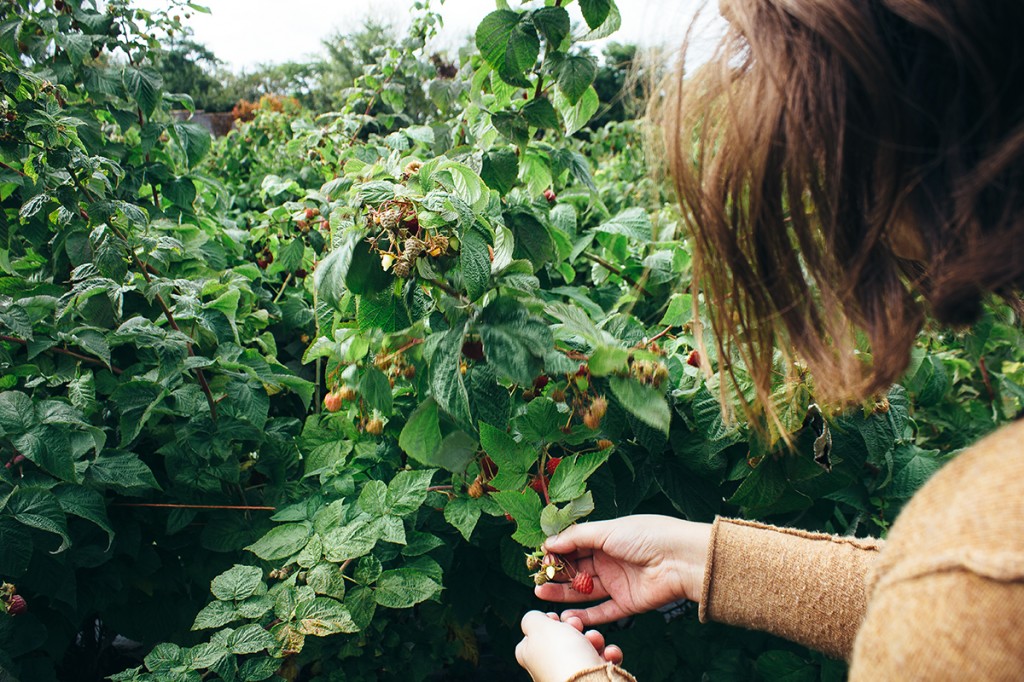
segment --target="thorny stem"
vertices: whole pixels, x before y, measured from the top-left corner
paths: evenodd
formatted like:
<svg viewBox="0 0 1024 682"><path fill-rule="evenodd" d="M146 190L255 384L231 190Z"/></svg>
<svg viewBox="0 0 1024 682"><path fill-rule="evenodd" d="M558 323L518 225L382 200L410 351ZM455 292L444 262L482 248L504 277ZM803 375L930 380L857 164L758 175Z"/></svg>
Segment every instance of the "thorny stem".
<svg viewBox="0 0 1024 682"><path fill-rule="evenodd" d="M9 165L1 161L0 162L0 167L4 168L13 172L14 172L23 177L28 177L25 173L20 170Z"/></svg>
<svg viewBox="0 0 1024 682"><path fill-rule="evenodd" d="M597 255L587 252L583 252L581 256L601 266L625 280L629 284L640 293L646 296L653 295L647 290L636 280L630 276L624 273L622 269Z"/></svg>
<svg viewBox="0 0 1024 682"><path fill-rule="evenodd" d="M277 303L283 294L291 280L292 276L292 273L288 273L285 278L284 282L276 295L273 300L273 303Z"/></svg>
<svg viewBox="0 0 1024 682"><path fill-rule="evenodd" d="M979 357L979 369L980 369L983 381L989 396L989 404L993 403L995 399L995 393L991 382L990 377L984 357Z"/></svg>
<svg viewBox="0 0 1024 682"><path fill-rule="evenodd" d="M420 338L414 338L409 341L393 352L384 357L381 361L389 361L405 352L415 346L424 342L424 339Z"/></svg>
<svg viewBox="0 0 1024 682"><path fill-rule="evenodd" d="M436 279L424 279L425 282L437 287L446 293L464 303L471 303L463 294L444 282Z"/></svg>
<svg viewBox="0 0 1024 682"><path fill-rule="evenodd" d="M104 361L98 358L82 354L60 347L53 347L47 350L51 352L62 354L81 360L81 361L99 365L105 367L109 367L113 373L119 375L125 371L118 367L108 364ZM20 338L4 335L0 335L0 341L15 343L27 346L29 341Z"/></svg>
<svg viewBox="0 0 1024 682"><path fill-rule="evenodd" d="M648 340L648 344L653 343L658 340L666 336L670 331L674 327L670 325L664 329L664 330Z"/></svg>
<svg viewBox="0 0 1024 682"><path fill-rule="evenodd" d="M211 414L211 418L215 421L217 420L216 401L202 369L197 367L192 370L206 398ZM159 293L154 293L155 299L160 307L169 325L174 331L181 332L172 312L163 298ZM140 259L137 253L131 249L133 259L147 283L152 285L152 279L145 264ZM112 231L127 244L129 240L112 225L108 224ZM191 339L186 345L187 351L191 357L196 357Z"/></svg>

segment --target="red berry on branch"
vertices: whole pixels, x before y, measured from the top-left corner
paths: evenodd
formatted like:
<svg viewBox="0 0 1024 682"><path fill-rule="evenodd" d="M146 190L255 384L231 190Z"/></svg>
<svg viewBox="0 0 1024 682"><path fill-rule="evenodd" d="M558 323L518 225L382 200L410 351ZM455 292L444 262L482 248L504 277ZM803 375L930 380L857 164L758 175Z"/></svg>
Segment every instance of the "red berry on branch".
<svg viewBox="0 0 1024 682"><path fill-rule="evenodd" d="M687 364L693 367L698 368L700 367L701 361L700 356L697 350L692 350L689 355L687 359Z"/></svg>
<svg viewBox="0 0 1024 682"><path fill-rule="evenodd" d="M504 515L506 520L511 522L515 520L514 519L510 514L507 513Z"/></svg>
<svg viewBox="0 0 1024 682"><path fill-rule="evenodd" d="M544 191L543 195L546 200L550 203L556 202L557 197L556 193L550 188Z"/></svg>
<svg viewBox="0 0 1024 682"><path fill-rule="evenodd" d="M585 595L590 595L593 591L594 586L592 577L587 571L579 571L572 580L571 587L573 590Z"/></svg>
<svg viewBox="0 0 1024 682"><path fill-rule="evenodd" d="M533 386L535 390L540 391L544 389L549 382L549 377L545 375L540 375L533 380Z"/></svg>
<svg viewBox="0 0 1024 682"><path fill-rule="evenodd" d="M542 494L549 484L550 480L550 476L545 476L544 478L536 477L530 481L529 486L538 493Z"/></svg>
<svg viewBox="0 0 1024 682"><path fill-rule="evenodd" d="M12 595L7 605L7 610L8 614L13 616L25 614L28 611L27 602L22 596L16 594Z"/></svg>
<svg viewBox="0 0 1024 682"><path fill-rule="evenodd" d="M305 216L306 220L310 220L320 212L318 210L311 208L306 208L305 211Z"/></svg>
<svg viewBox="0 0 1024 682"><path fill-rule="evenodd" d="M562 457L552 457L548 459L546 465L546 469L548 476L552 476L558 467L562 460Z"/></svg>

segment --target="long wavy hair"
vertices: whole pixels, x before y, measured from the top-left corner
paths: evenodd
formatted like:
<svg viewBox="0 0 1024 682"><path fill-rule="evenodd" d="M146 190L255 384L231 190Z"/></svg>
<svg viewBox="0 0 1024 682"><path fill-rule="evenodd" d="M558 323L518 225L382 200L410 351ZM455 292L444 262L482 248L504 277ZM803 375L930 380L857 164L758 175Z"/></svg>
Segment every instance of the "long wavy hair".
<svg viewBox="0 0 1024 682"><path fill-rule="evenodd" d="M888 387L906 370L911 346L929 311L941 323L961 327L975 320L989 291L1014 300L1024 283L1024 1L1013 0L722 0L721 11L730 25L713 59L689 75L681 65L653 106L663 132L668 165L692 233L696 273L708 305L723 372L740 360L751 374L763 405L768 403L775 349L811 370L819 397L834 400L859 400Z"/></svg>

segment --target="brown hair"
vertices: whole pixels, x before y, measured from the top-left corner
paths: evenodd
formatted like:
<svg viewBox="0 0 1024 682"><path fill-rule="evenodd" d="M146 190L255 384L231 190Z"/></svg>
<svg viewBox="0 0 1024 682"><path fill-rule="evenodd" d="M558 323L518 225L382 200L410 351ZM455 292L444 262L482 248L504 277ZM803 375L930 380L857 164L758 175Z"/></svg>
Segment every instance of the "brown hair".
<svg viewBox="0 0 1024 682"><path fill-rule="evenodd" d="M723 369L728 374L737 359L749 369L763 404L769 394L774 350L805 363L815 379L817 393L828 399L860 399L889 386L906 370L911 346L925 319L922 298L938 322L960 326L974 321L987 291L1013 297L1024 282L1024 1L1009 0L722 0L722 12L730 25L714 58L689 76L681 69L666 85L656 113L664 130L668 164L693 235L696 272L708 304ZM857 356L858 339L868 342L871 354Z"/></svg>

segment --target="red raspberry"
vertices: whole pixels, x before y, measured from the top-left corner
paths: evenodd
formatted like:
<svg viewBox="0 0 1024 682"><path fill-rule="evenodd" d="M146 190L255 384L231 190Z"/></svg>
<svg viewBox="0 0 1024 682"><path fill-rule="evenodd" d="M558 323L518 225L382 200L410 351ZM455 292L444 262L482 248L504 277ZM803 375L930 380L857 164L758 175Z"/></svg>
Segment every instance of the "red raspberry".
<svg viewBox="0 0 1024 682"><path fill-rule="evenodd" d="M552 457L547 460L546 466L546 470L549 477L552 476L562 460L562 458L558 457Z"/></svg>
<svg viewBox="0 0 1024 682"><path fill-rule="evenodd" d="M533 380L533 387L536 391L540 391L544 389L549 382L549 377L545 375L540 375Z"/></svg>
<svg viewBox="0 0 1024 682"><path fill-rule="evenodd" d="M687 364L693 367L698 368L700 367L700 356L697 350L692 350L689 355L687 359Z"/></svg>
<svg viewBox="0 0 1024 682"><path fill-rule="evenodd" d="M28 610L26 600L21 596L16 594L11 596L7 606L7 613L13 616L25 614Z"/></svg>
<svg viewBox="0 0 1024 682"><path fill-rule="evenodd" d="M556 193L552 189L548 188L543 193L544 198L550 203L556 202L557 197Z"/></svg>
<svg viewBox="0 0 1024 682"><path fill-rule="evenodd" d="M505 514L505 519L510 522L514 521L514 519L510 514L506 513Z"/></svg>
<svg viewBox="0 0 1024 682"><path fill-rule="evenodd" d="M594 586L592 577L587 571L579 571L572 580L571 587L573 590L585 595L592 594Z"/></svg>
<svg viewBox="0 0 1024 682"><path fill-rule="evenodd" d="M544 489L549 485L549 477L545 476L544 479L537 477L530 481L529 486L533 489L539 494L543 494Z"/></svg>

